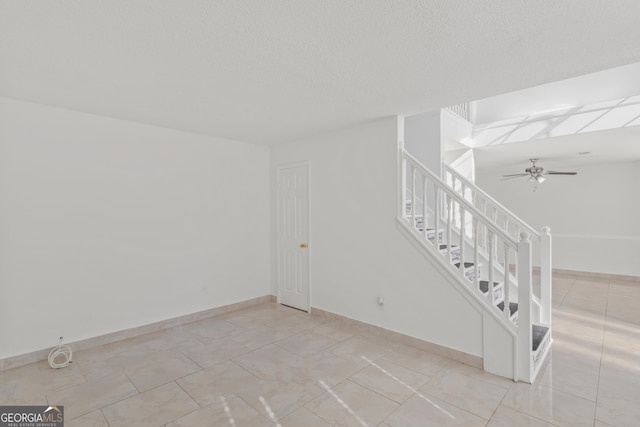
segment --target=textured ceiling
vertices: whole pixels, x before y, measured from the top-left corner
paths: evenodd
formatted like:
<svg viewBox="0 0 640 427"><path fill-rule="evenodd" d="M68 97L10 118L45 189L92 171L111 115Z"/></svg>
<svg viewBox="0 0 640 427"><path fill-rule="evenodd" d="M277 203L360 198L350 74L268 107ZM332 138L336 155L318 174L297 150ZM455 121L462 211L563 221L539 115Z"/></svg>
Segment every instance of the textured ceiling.
<svg viewBox="0 0 640 427"><path fill-rule="evenodd" d="M467 1L311 0L96 0L0 1L0 96L47 104L107 116L261 144L279 143L389 115L417 113L616 66L640 61L640 1L551 0Z"/></svg>

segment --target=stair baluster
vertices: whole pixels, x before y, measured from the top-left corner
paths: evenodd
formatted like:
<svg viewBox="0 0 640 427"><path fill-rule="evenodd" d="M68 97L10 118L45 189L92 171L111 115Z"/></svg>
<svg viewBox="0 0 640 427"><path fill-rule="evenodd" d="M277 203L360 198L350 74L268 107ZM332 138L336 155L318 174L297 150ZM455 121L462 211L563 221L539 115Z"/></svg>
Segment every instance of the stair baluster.
<svg viewBox="0 0 640 427"><path fill-rule="evenodd" d="M451 178L451 188L453 188L453 191L456 191L456 178L457 177L453 176ZM454 206L452 206L451 217L452 220L455 225L456 217L456 212L454 208Z"/></svg>
<svg viewBox="0 0 640 427"><path fill-rule="evenodd" d="M504 249L504 282L503 286L504 300L504 312L507 319L510 319L510 295L509 264L509 248L503 241Z"/></svg>
<svg viewBox="0 0 640 427"><path fill-rule="evenodd" d="M489 231L488 227L484 226L483 241L483 247L487 254L488 253L490 252L489 246ZM488 218L489 216L487 212L487 206L486 199L483 203L483 212Z"/></svg>
<svg viewBox="0 0 640 427"><path fill-rule="evenodd" d="M493 211L493 220L494 224L497 224L498 214L498 212L496 208L494 208ZM494 243L493 247L495 252L495 256L497 259L498 255L498 248L497 241L492 242Z"/></svg>
<svg viewBox="0 0 640 427"><path fill-rule="evenodd" d="M514 270L512 274L513 277L517 279L519 277L519 273L521 266L517 259L515 260L514 261ZM517 238L519 238L521 232L519 227L517 223L514 224L515 228L514 235ZM517 258L517 253L516 256Z"/></svg>
<svg viewBox="0 0 640 427"><path fill-rule="evenodd" d="M399 183L400 187L399 192L400 204L398 212L398 218L406 218L407 214L407 196L406 192L407 184L407 161L406 157L402 154L404 151L404 146L403 142L399 142L399 150L401 155L399 156L400 162L399 166L400 168L400 181Z"/></svg>
<svg viewBox="0 0 640 427"><path fill-rule="evenodd" d="M463 221L461 209L462 209L462 207L458 202L458 218L459 222L458 229L460 229L460 225L461 225ZM461 197L465 198L464 197L463 190L464 185L461 180L460 183L460 187Z"/></svg>
<svg viewBox="0 0 640 427"><path fill-rule="evenodd" d="M552 254L552 238L549 227L543 227L541 237L541 266L540 270L541 300L541 322L551 325L552 321L551 312L552 282L552 270L551 266Z"/></svg>
<svg viewBox="0 0 640 427"><path fill-rule="evenodd" d="M494 233L489 229L488 234L489 241L488 239L489 266L488 270L489 286L489 294L490 300L493 304L494 290L494 267L495 261L494 252Z"/></svg>
<svg viewBox="0 0 640 427"><path fill-rule="evenodd" d="M447 212L447 252L449 256L449 263L453 263L451 251L451 244L452 238L451 240L452 226L452 201L451 196L447 194L446 196Z"/></svg>
<svg viewBox="0 0 640 427"><path fill-rule="evenodd" d="M473 256L474 262L474 288L479 290L480 273L479 268L478 245L478 222L477 218L473 215L472 220L473 247L474 257Z"/></svg>
<svg viewBox="0 0 640 427"><path fill-rule="evenodd" d="M434 238L434 243L436 248L439 248L440 240L439 241L440 226L441 204L441 197L440 190L434 183L435 201L435 224L434 229L435 233Z"/></svg>
<svg viewBox="0 0 640 427"><path fill-rule="evenodd" d="M460 228L459 229L460 237L459 241L460 261L460 270L464 278L466 278L465 265L464 258L465 252L465 213L465 209L459 205Z"/></svg>
<svg viewBox="0 0 640 427"><path fill-rule="evenodd" d="M422 209L422 216L423 236L425 240L428 240L427 221L427 183L428 183L426 175L423 175L422 186L423 186Z"/></svg>
<svg viewBox="0 0 640 427"><path fill-rule="evenodd" d="M411 192L411 209L412 227L416 228L416 193L415 189L416 185L416 176L417 170L415 166L413 166L412 169Z"/></svg>

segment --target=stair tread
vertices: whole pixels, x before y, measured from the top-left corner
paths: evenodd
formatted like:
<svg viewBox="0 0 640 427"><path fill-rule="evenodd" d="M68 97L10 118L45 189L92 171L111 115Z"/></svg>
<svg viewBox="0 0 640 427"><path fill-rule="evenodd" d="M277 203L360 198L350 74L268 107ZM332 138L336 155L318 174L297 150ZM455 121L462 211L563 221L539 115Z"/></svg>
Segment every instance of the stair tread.
<svg viewBox="0 0 640 427"><path fill-rule="evenodd" d="M423 232L425 231L423 226L420 224L421 225L416 225L416 229L421 232ZM426 231L429 233L431 233L435 231L435 230L431 228L427 228ZM440 230L439 233L442 234L442 230Z"/></svg>
<svg viewBox="0 0 640 427"><path fill-rule="evenodd" d="M549 327L542 325L536 324L532 324L532 351L537 351L540 345L544 339L546 335L549 330Z"/></svg>
<svg viewBox="0 0 640 427"><path fill-rule="evenodd" d="M445 244L440 244L439 247L440 250L447 249L449 248L449 245ZM457 249L458 247L458 245L451 245L452 250L453 249Z"/></svg>
<svg viewBox="0 0 640 427"><path fill-rule="evenodd" d="M464 264L464 268L469 268L474 266L474 263L470 262L465 262ZM453 265L457 268L460 268L460 262L456 263Z"/></svg>
<svg viewBox="0 0 640 427"><path fill-rule="evenodd" d="M489 291L489 281L484 280L480 280L479 283L479 287L481 292L485 294ZM494 287L495 286L500 285L500 282L493 282Z"/></svg>
<svg viewBox="0 0 640 427"><path fill-rule="evenodd" d="M514 315L517 312L518 308L518 303L510 302L509 305L510 313L510 317ZM498 305L497 303L497 307L502 311L504 310L504 301L501 301Z"/></svg>

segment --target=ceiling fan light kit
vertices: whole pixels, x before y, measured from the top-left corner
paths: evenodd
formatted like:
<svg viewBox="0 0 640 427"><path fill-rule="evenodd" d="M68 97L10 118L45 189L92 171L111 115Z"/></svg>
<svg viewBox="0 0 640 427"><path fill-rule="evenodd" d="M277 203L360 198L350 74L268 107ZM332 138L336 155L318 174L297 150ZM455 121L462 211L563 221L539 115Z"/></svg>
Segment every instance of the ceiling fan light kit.
<svg viewBox="0 0 640 427"><path fill-rule="evenodd" d="M535 186L533 191L535 192L537 188L537 185L542 183L546 180L548 175L577 175L577 172L570 172L548 171L545 172L543 167L535 165L538 159L529 159L532 164L530 167L526 168L524 173L513 174L503 175L502 180L507 180L520 177L529 177L528 182L533 182Z"/></svg>

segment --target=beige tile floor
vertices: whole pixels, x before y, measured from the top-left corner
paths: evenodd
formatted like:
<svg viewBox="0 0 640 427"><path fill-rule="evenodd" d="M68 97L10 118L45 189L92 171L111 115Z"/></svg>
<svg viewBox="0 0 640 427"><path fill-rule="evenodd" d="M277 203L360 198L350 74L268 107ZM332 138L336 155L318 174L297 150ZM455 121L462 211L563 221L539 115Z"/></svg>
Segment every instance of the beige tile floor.
<svg viewBox="0 0 640 427"><path fill-rule="evenodd" d="M330 426L549 426L640 426L640 284L557 275L554 281L554 344L550 361L534 385L513 382L443 358L375 336L352 325L313 317L283 306L267 304L74 354L74 364L62 370L51 370L45 361L0 373L0 404L64 404L68 427L107 426Z"/></svg>

